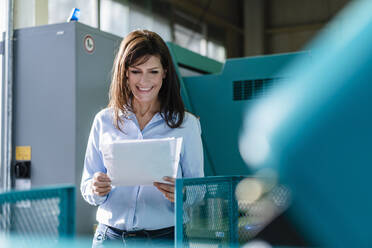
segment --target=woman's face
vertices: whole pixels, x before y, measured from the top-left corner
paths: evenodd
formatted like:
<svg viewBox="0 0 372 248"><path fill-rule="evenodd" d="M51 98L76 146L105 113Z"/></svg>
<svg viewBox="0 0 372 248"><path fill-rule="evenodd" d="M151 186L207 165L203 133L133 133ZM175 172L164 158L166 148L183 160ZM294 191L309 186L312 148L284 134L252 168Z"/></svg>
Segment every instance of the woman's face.
<svg viewBox="0 0 372 248"><path fill-rule="evenodd" d="M135 100L141 102L141 103L157 101L159 91L162 85L163 78L165 78L165 71L162 65L158 56L152 56L144 63L139 65L133 66L129 66L127 74L129 87L133 95Z"/></svg>

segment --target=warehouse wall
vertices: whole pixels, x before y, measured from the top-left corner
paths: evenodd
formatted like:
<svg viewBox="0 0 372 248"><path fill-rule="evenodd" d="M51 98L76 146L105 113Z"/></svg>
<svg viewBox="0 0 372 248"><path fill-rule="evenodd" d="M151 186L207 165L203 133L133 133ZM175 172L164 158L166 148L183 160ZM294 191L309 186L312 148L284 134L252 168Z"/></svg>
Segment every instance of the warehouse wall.
<svg viewBox="0 0 372 248"><path fill-rule="evenodd" d="M306 0L283 0L279 1L275 0L268 0L266 12L267 25L265 30L266 42L267 45L265 53L279 53L299 50L321 30L327 22L341 10L350 0L314 0L310 1Z"/></svg>
<svg viewBox="0 0 372 248"><path fill-rule="evenodd" d="M326 23L332 19L350 0L315 0L311 1L305 0L244 0L244 31L245 35L244 52L244 56L291 52L300 50L307 43L323 28Z"/></svg>
<svg viewBox="0 0 372 248"><path fill-rule="evenodd" d="M225 47L227 58L277 53L290 52L299 50L317 34L327 22L345 6L350 0L236 0L232 1L226 0L141 0L134 1L121 0L108 0L104 2L126 3L130 2L152 12L160 14L172 23L178 22L177 12L192 19L188 27L206 35L208 39L216 41ZM40 14L48 4L55 4L61 2L57 0L33 0L27 5L33 4L34 8L26 8L23 0L15 0L15 28L46 24L45 18L48 18L48 13ZM74 0L67 1L76 4L84 1Z"/></svg>

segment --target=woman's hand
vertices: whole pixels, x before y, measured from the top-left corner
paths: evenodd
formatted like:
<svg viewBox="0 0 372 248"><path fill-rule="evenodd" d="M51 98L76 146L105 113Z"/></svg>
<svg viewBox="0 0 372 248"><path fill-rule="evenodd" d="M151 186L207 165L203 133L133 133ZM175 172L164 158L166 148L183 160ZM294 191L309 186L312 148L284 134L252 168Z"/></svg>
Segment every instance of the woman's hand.
<svg viewBox="0 0 372 248"><path fill-rule="evenodd" d="M158 188L158 190L160 190L169 201L174 202L174 190L175 178L168 177L164 177L163 180L168 182L170 183L166 183L154 182L154 186Z"/></svg>
<svg viewBox="0 0 372 248"><path fill-rule="evenodd" d="M91 186L92 190L93 193L99 196L104 196L108 194L110 192L111 188L111 181L107 174L100 172L96 172L93 177Z"/></svg>

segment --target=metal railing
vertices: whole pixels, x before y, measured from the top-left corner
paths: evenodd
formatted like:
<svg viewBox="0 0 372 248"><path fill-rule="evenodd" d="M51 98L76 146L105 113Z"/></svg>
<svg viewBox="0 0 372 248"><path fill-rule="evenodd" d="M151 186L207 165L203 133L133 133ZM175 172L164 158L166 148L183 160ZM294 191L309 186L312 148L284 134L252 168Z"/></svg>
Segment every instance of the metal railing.
<svg viewBox="0 0 372 248"><path fill-rule="evenodd" d="M214 177L176 179L176 230L175 241L176 247L237 247L249 241L261 231L270 221L287 208L290 194L288 189L282 186L278 186L263 178L239 176L218 176Z"/></svg>
<svg viewBox="0 0 372 248"><path fill-rule="evenodd" d="M26 244L30 242L34 244L36 239L39 243L52 242L49 244L57 243L60 238L73 237L75 233L75 186L60 186L56 187L41 188L23 191L11 191L0 194L0 234L4 237L16 236L18 240L22 241Z"/></svg>

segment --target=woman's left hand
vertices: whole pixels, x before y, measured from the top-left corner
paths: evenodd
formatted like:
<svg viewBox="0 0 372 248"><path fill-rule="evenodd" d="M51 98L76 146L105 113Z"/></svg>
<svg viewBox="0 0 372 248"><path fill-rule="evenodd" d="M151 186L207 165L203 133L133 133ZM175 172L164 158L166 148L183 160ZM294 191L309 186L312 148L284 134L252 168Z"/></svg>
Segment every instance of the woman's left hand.
<svg viewBox="0 0 372 248"><path fill-rule="evenodd" d="M154 182L154 186L158 188L158 190L160 190L169 201L174 202L174 190L175 178L167 177L168 176L164 177L163 176L163 180L169 182L169 183Z"/></svg>

